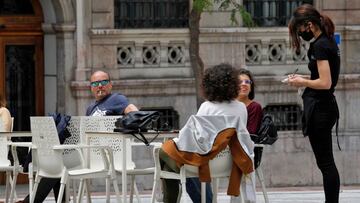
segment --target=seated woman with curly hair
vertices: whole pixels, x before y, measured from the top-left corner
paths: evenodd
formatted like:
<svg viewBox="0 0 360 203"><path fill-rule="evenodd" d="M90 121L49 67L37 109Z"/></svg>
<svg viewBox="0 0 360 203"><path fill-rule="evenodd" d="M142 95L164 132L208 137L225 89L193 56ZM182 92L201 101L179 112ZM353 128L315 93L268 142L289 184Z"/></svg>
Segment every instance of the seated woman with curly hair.
<svg viewBox="0 0 360 203"><path fill-rule="evenodd" d="M197 116L234 116L239 119L239 126L244 126L245 131L248 135L246 128L247 116L247 110L245 104L237 100L239 89L239 81L237 72L235 68L228 64L220 64L213 67L206 69L202 81L202 92L206 101L202 103L196 115ZM161 166L165 170L179 173L179 162L175 161L173 155L170 151L179 149L178 142L172 140L165 142L159 153ZM179 181L166 179L167 180L163 180L164 202L176 202L179 191ZM193 202L200 202L200 183L198 178L187 178L187 190ZM212 198L211 189L209 184L207 184L207 198L206 202L211 202ZM251 172L253 169L252 160L249 166L245 174ZM182 136L190 136L180 132L177 140L181 140ZM249 140L245 141L249 143L251 142L250 137L244 137ZM220 133L214 138L218 139ZM251 148L249 153L252 154L252 148ZM237 139L237 136L233 136ZM169 151L169 145L171 148Z"/></svg>

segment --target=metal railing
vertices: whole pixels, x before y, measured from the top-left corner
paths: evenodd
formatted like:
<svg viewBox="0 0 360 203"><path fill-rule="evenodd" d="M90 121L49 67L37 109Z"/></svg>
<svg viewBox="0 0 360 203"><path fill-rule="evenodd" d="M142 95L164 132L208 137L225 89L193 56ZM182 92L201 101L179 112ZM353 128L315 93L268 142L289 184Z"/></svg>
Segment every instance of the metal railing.
<svg viewBox="0 0 360 203"><path fill-rule="evenodd" d="M287 26L288 22L290 19L295 8L301 5L306 3L313 4L313 0L243 0L243 4L246 10L250 13L257 25L261 27L278 26Z"/></svg>
<svg viewBox="0 0 360 203"><path fill-rule="evenodd" d="M114 0L114 12L115 28L181 28L188 27L189 9L189 0Z"/></svg>
<svg viewBox="0 0 360 203"><path fill-rule="evenodd" d="M264 109L264 113L270 114L272 117L275 125L279 131L294 130L300 130L301 128L301 113L302 115L301 107L297 104L268 104Z"/></svg>
<svg viewBox="0 0 360 203"><path fill-rule="evenodd" d="M163 131L178 130L179 130L179 115L177 111L172 107L142 107L141 110L148 111L157 111L160 113L160 117L159 130Z"/></svg>

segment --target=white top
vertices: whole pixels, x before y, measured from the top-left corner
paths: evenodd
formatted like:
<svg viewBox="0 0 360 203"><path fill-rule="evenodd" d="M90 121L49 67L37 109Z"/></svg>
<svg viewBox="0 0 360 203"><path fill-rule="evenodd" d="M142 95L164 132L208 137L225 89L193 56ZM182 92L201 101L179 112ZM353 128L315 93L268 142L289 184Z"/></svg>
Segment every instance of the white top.
<svg viewBox="0 0 360 203"><path fill-rule="evenodd" d="M245 152L251 157L253 157L253 152L254 144L251 140L246 127L247 121L247 111L246 107L243 103L236 100L234 100L229 103L226 102L218 103L206 101L200 107L196 116L191 116L183 128L180 130L178 138L173 138L179 150L183 151L199 153L200 154L207 154L211 149L217 135L223 130L229 128L236 128L238 139Z"/></svg>
<svg viewBox="0 0 360 203"><path fill-rule="evenodd" d="M10 132L11 130L12 121L10 113L7 108L1 107L0 110L0 132Z"/></svg>

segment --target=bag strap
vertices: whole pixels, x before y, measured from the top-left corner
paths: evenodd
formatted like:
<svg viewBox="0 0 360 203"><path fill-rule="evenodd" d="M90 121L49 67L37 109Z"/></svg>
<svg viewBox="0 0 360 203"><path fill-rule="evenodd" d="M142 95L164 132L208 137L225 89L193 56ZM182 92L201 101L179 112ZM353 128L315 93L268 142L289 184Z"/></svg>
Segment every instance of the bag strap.
<svg viewBox="0 0 360 203"><path fill-rule="evenodd" d="M159 131L157 131L157 133L149 142L140 130L138 131L140 132L136 132L140 135L140 137L135 134L136 133L131 133L133 136L142 142L147 146L149 146L151 142L152 142L158 137L159 133Z"/></svg>

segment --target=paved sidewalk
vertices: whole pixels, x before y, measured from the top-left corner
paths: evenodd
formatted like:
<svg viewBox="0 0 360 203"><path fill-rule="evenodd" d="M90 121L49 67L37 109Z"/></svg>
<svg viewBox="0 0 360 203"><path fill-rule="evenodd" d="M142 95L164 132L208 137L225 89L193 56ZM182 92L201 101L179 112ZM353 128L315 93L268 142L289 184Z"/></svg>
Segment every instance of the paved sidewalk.
<svg viewBox="0 0 360 203"><path fill-rule="evenodd" d="M284 188L270 188L268 192L270 203L324 203L324 196L321 187L286 187ZM340 203L360 203L360 186L352 186L348 187L342 186L340 197ZM104 193L93 193L92 203L105 203L105 198ZM230 198L223 192L220 192L218 198L218 203L228 203ZM141 202L145 203L150 202L151 194L150 196L150 191L145 191L141 196ZM28 188L21 184L17 189L19 197L24 197L26 194L26 189ZM264 203L264 199L261 190L258 190L257 195L257 203ZM4 199L4 186L0 186L0 200ZM51 197L47 198L46 203L55 203L54 199L51 193ZM115 202L114 196L112 196L112 201L110 202ZM184 202L192 202L189 198ZM136 202L136 199L133 201Z"/></svg>

